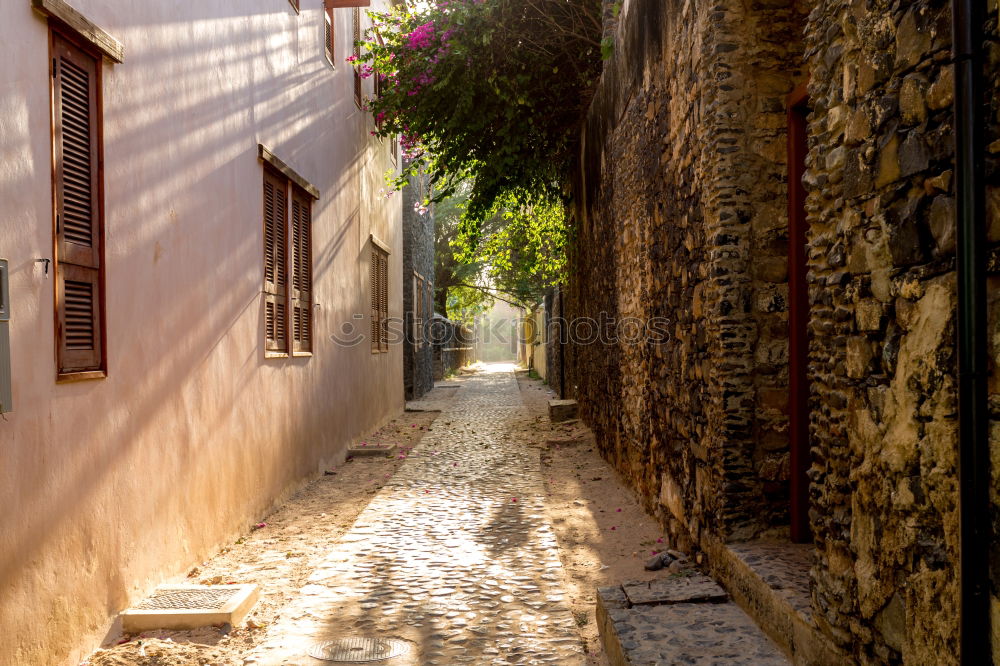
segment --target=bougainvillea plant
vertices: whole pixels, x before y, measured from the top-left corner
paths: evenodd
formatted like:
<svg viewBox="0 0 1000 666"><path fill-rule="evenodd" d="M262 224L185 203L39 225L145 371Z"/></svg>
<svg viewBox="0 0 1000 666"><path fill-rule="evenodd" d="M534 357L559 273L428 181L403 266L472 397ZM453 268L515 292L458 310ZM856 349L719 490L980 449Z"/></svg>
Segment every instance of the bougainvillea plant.
<svg viewBox="0 0 1000 666"><path fill-rule="evenodd" d="M431 176L434 202L452 195L460 183L471 183L461 237L470 252L484 248L483 223L498 219L519 224L511 232L492 235L491 260L504 239L519 242L521 233L538 240L530 222L538 217L541 229L564 233L553 221L575 153L581 123L600 72L602 54L602 0L409 0L386 11L368 13L373 24L363 40L360 57L349 59L364 78L379 77L380 96L367 100L367 107L377 121L376 134L387 137L399 136L406 164L394 185L402 188L417 165ZM548 274L552 266L530 266ZM508 257L507 266L518 265L517 257ZM561 247L562 239L550 244Z"/></svg>

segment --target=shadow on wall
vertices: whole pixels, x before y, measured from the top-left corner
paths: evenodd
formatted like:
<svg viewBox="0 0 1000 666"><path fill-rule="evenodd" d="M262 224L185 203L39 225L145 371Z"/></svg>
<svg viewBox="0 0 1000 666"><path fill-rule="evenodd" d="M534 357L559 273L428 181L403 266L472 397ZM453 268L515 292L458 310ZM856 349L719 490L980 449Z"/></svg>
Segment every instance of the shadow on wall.
<svg viewBox="0 0 1000 666"><path fill-rule="evenodd" d="M108 28L132 47L125 65L105 67L104 103L109 379L61 386L36 410L8 415L7 432L20 433L5 449L5 467L18 475L6 487L4 506L31 518L11 525L0 542L0 582L10 596L2 611L15 636L29 636L11 610L46 604L56 615L69 612L44 593L62 586L57 581L35 586L43 578L65 579L67 595L90 584L104 596L106 613L116 613L153 571L181 566L220 537L220 524L235 528L239 520L262 509L290 482L311 472L309 449L218 446L241 438L262 423L259 405L267 405L267 436L247 439L300 443L321 405L308 392L275 408L270 378L291 365L307 365L304 359L290 359L281 369L265 363L259 342L261 311L260 166L255 153L258 136L273 137L286 160L309 167L312 146L332 144L338 120L356 113L351 96L344 93L326 114L311 113L330 72L319 47L306 64L287 60L286 40L256 17L219 2L184 7L195 15L182 23L157 19L157 12L174 11L174 6L144 6L150 20L140 25L109 24ZM334 182L318 183L325 196L316 205L314 220L347 219L349 212L328 210L365 157L362 131L334 170L321 160L324 172L339 174ZM318 232L314 263L317 284L327 280L357 213L341 227ZM16 346L49 363L50 343L26 340L23 323ZM5 189L49 169L37 162L28 172L3 172ZM211 501L220 491L252 498L246 505ZM67 551L82 564L74 571L52 566ZM145 542L176 543L165 563L161 552L138 545ZM8 96L4 106L27 114L33 105ZM226 44L239 44L250 57L217 58L232 51ZM41 306L37 330L47 330L51 311ZM69 652L80 636L67 636L55 650ZM220 194L210 200L191 191L200 185ZM24 155L43 137L33 137L17 150ZM44 282L38 299L47 302L52 283ZM162 81L180 82L181 91L163 89ZM18 271L35 270L32 262L20 262ZM181 281L180 297L173 297L172 284ZM337 71L346 92L351 78ZM350 297L363 303L355 284ZM251 328L244 320L256 309ZM48 219L30 222L48 228Z"/></svg>

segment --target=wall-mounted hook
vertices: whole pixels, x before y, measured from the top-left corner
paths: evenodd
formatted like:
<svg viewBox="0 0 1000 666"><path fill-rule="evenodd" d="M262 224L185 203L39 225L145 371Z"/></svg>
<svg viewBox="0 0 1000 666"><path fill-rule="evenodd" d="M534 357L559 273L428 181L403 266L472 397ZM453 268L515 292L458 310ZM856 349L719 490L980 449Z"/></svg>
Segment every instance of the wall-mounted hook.
<svg viewBox="0 0 1000 666"><path fill-rule="evenodd" d="M47 258L40 258L36 259L36 263L44 263L44 273L46 277L48 276L49 268L51 260Z"/></svg>

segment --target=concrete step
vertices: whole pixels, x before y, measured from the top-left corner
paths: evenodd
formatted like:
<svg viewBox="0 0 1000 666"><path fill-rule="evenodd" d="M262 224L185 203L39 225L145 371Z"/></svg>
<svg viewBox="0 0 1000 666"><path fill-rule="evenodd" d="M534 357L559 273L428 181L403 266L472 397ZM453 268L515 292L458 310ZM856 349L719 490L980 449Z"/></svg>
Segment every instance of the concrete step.
<svg viewBox="0 0 1000 666"><path fill-rule="evenodd" d="M692 570L647 582L628 582L618 586L599 588L597 596L597 617L600 634L608 660L614 666L665 666L675 664L751 664L755 666L788 665L789 661L777 646L771 642L743 610L710 578Z"/></svg>

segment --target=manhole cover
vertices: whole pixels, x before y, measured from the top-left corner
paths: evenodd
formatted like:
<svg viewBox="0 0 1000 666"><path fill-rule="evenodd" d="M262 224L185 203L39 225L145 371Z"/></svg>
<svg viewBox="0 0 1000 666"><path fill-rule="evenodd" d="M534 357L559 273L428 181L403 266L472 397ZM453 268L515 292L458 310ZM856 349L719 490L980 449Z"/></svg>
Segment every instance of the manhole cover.
<svg viewBox="0 0 1000 666"><path fill-rule="evenodd" d="M308 656L323 660L337 662L371 662L385 660L405 654L409 649L408 644L402 640L387 638L359 637L349 637L317 644L308 649Z"/></svg>

